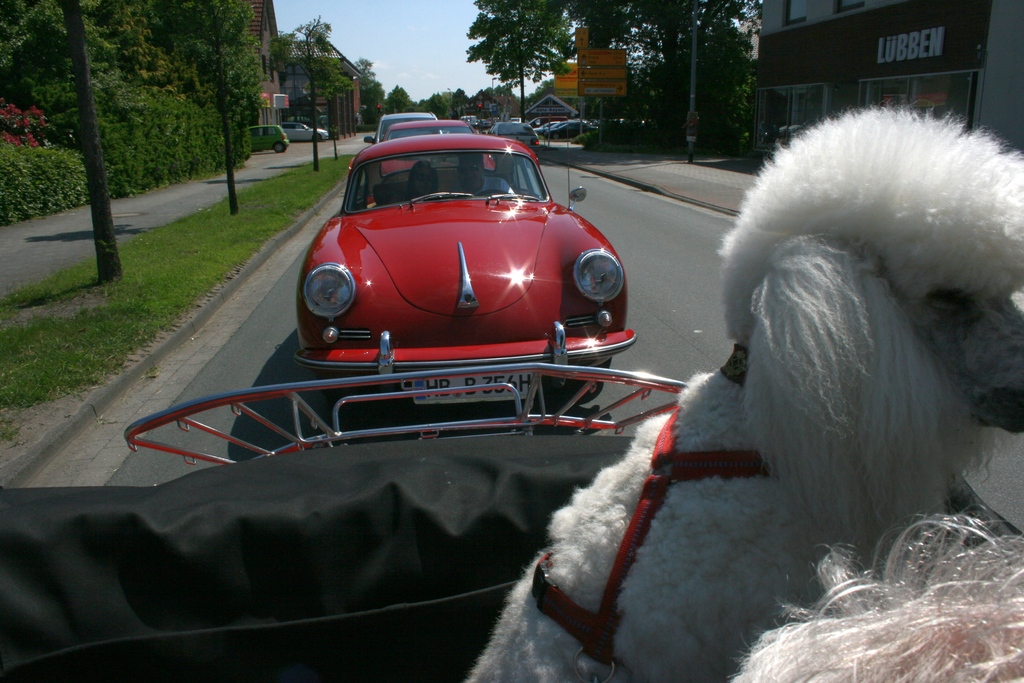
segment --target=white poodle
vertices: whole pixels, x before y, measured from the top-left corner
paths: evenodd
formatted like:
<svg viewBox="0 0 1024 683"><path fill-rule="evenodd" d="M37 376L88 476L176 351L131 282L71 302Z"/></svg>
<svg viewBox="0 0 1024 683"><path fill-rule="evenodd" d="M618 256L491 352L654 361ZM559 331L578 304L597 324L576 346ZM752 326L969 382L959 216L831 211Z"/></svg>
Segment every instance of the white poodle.
<svg viewBox="0 0 1024 683"><path fill-rule="evenodd" d="M604 681L613 671L587 654L615 663L614 681L725 680L760 632L779 623L783 603L809 604L822 592L813 570L829 545L844 544L870 554L882 533L918 513L941 510L953 473L985 465L1004 431L1024 431L1024 318L1010 296L1024 285L1024 159L981 132L966 132L955 122L919 118L910 113L876 110L847 115L814 128L776 155L745 199L740 216L722 248L727 330L740 346L723 371L693 377L681 398L673 433L677 452L757 451L770 476L700 478L671 485L613 601L611 626L580 655L581 642L537 606L540 594L547 612L569 612L569 624L586 620L551 597L557 590L586 612L597 612L646 479L664 417L644 425L624 459L604 471L552 518L546 576L531 566L510 596L488 646L469 676L473 681Z"/></svg>
<svg viewBox="0 0 1024 683"><path fill-rule="evenodd" d="M735 683L911 683L991 683L1024 681L1024 535L996 535L977 520L966 517L931 516L909 525L888 549L883 547L871 570L865 571L843 549L834 549L819 567L819 578L827 590L813 609L796 609L789 624L765 633L750 652Z"/></svg>

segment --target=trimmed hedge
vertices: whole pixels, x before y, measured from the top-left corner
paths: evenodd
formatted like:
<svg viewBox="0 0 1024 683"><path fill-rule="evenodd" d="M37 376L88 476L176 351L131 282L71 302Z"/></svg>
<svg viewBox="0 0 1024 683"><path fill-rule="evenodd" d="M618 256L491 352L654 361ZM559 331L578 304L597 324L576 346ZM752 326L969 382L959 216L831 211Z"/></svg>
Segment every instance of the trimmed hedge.
<svg viewBox="0 0 1024 683"><path fill-rule="evenodd" d="M219 113L212 107L204 108L187 99L159 92L145 94L128 106L122 106L117 112L105 111L101 97L99 123L110 198L132 196L175 183L211 176L224 171L224 156ZM77 207L89 202L83 161L80 152L65 149L17 147L0 142L0 226ZM233 149L236 169L250 156L250 140L247 124L239 121L233 125Z"/></svg>
<svg viewBox="0 0 1024 683"><path fill-rule="evenodd" d="M209 176L224 169L223 146L220 133L220 120L215 108L202 108L188 100L160 93L147 95L129 111L114 113L100 112L100 127L110 195L114 198L136 195L158 187L199 177ZM232 139L241 150L236 150L235 159L248 157L248 135L242 136L235 130Z"/></svg>
<svg viewBox="0 0 1024 683"><path fill-rule="evenodd" d="M34 147L18 147L0 143L0 225L7 225L34 217L46 215L81 206L88 201L87 184L83 161L79 153L62 149Z"/></svg>

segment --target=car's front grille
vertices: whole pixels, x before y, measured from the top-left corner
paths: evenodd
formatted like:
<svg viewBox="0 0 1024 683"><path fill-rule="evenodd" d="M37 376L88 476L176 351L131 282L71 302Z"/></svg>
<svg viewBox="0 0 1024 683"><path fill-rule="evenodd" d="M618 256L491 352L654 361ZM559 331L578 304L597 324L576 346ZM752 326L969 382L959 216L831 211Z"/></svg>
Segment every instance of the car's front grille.
<svg viewBox="0 0 1024 683"><path fill-rule="evenodd" d="M567 328L573 328L584 327L597 324L596 317L593 313L588 315L575 316L567 318L564 326Z"/></svg>
<svg viewBox="0 0 1024 683"><path fill-rule="evenodd" d="M338 340L367 340L371 339L371 333L369 329L340 329L338 336Z"/></svg>

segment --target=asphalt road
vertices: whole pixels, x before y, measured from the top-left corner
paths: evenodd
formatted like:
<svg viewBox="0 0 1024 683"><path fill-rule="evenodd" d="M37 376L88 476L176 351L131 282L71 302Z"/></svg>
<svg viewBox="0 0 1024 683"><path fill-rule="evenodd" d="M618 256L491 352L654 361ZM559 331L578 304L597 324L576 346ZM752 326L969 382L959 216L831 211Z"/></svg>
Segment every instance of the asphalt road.
<svg viewBox="0 0 1024 683"><path fill-rule="evenodd" d="M720 299L717 247L733 219L589 174L549 165L545 171L555 196L564 203L569 188L585 184L590 194L576 209L602 229L615 244L627 268L630 287L630 325L640 333L635 346L615 360L615 366L685 380L695 372L714 370L725 361L732 344L725 336ZM131 421L181 401L238 388L313 378L291 362L296 345L292 309L300 256L318 226L338 208L335 204L275 256L245 288L192 341L163 362L158 372L139 383L116 409L104 415L83 439L59 456L31 485L150 485L180 476L207 465L186 465L180 458L157 453L128 454L121 432ZM1017 465L1024 448L1022 439L1014 439L1007 451L984 472L972 476L969 481L988 503L1018 526L1024 527L1024 474Z"/></svg>
<svg viewBox="0 0 1024 683"><path fill-rule="evenodd" d="M176 456L150 452L130 453L121 438L124 427L135 419L179 402L239 388L313 379L312 375L295 365L291 357L297 347L293 308L300 260L317 227L339 207L334 204L275 255L243 289L186 345L161 364L158 372L140 381L128 395L33 481L31 485L150 485L186 474L207 464L189 465ZM615 366L684 380L696 371L716 368L728 357L731 345L725 337L718 291L718 242L731 224L730 218L589 175L552 166L545 169L556 200L565 202L569 187L586 185L590 194L576 209L606 232L624 261L630 283L630 325L641 332L637 344L614 361ZM673 273L667 288L665 273Z"/></svg>

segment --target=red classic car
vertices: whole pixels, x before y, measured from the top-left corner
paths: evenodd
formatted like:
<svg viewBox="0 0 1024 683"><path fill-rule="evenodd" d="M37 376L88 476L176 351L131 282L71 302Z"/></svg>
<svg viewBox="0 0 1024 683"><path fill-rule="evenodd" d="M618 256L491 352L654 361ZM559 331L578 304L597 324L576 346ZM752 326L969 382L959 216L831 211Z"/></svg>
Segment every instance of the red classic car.
<svg viewBox="0 0 1024 683"><path fill-rule="evenodd" d="M362 151L352 162L342 212L323 226L308 251L297 287L298 339L296 362L326 377L530 362L601 366L636 342L635 332L626 327L627 293L624 270L610 242L591 224L574 212L552 201L534 153L516 141L480 135L430 135L381 142ZM530 379L498 376L458 379L466 384L510 383L518 388ZM582 187L570 194L574 201L586 196ZM482 395L471 391L466 400Z"/></svg>

